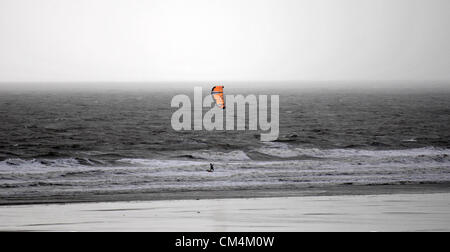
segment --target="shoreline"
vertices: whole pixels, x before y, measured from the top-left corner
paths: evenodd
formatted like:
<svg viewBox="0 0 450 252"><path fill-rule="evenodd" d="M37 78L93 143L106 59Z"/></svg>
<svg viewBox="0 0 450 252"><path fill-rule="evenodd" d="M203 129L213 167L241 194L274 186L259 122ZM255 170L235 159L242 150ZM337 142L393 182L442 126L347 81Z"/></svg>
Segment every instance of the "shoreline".
<svg viewBox="0 0 450 252"><path fill-rule="evenodd" d="M114 192L106 194L86 193L80 193L76 195L53 195L45 197L32 198L20 197L21 198L7 197L0 198L0 206L29 205L56 204L87 203L144 201L190 200L219 199L240 199L263 198L294 197L321 196L345 196L368 195L418 194L445 193L450 193L450 181L443 183L398 184L380 185L342 185L326 186L304 187L278 188L266 189L248 189L197 191L148 192Z"/></svg>

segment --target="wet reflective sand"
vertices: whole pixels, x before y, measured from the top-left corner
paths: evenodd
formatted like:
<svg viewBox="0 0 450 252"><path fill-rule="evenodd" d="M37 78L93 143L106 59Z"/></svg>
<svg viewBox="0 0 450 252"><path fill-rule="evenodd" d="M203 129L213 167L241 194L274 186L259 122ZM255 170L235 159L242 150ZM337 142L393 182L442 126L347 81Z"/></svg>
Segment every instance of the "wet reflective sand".
<svg viewBox="0 0 450 252"><path fill-rule="evenodd" d="M364 231L450 231L450 193L434 193L432 194L410 194L339 196L322 196L226 199L147 201L96 203L0 206L0 230L5 231Z"/></svg>

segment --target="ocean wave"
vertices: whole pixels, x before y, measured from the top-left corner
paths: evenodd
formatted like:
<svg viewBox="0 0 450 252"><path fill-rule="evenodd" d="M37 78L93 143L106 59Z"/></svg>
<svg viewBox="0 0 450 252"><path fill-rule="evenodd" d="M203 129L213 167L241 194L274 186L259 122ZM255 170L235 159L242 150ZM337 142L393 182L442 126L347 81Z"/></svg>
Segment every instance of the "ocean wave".
<svg viewBox="0 0 450 252"><path fill-rule="evenodd" d="M363 162L372 164L372 165L388 163L404 163L406 164L430 162L450 163L450 149L446 149L433 147L393 150L372 150L351 148L333 149L305 148L297 147L284 143L275 143L271 142L260 148L251 149L246 151L238 150L226 152L227 151L212 151L208 150L192 151L178 151L165 153L155 158L122 158L114 161L98 159L73 157L74 158L40 159L29 159L11 158L0 161L0 171L5 171L27 169L28 171L53 168L88 167L143 166L152 168L177 167L202 165L212 162L254 162L263 161L314 160L320 159L327 160L340 160L343 162Z"/></svg>
<svg viewBox="0 0 450 252"><path fill-rule="evenodd" d="M212 173L206 172L209 167L210 160L200 159L170 159L128 158L119 160L114 166L82 166L76 159L63 161L59 160L49 166L36 161L16 160L9 160L11 164L0 163L6 169L0 169L0 192L0 197L16 197L26 195L50 195L64 192L73 193L119 191L134 193L142 190L160 192L166 192L172 190L231 190L237 186L241 189L261 189L273 187L288 188L292 186L353 185L436 183L450 182L450 161L445 155L445 150L409 150L415 155L411 156L401 151L395 155L405 154L402 156L387 156L380 158L357 152L361 156L351 156L355 151L346 152L350 158L334 158L325 150L316 150L318 154L327 155L326 158L292 159L275 158L266 160L252 160L230 161L224 160L214 161L216 170ZM55 167L56 163L68 165L68 167ZM340 150L333 150L332 154L342 154ZM422 155L427 152L434 154L439 153L444 155ZM295 148L288 152L290 156Z"/></svg>
<svg viewBox="0 0 450 252"><path fill-rule="evenodd" d="M255 151L263 154L275 157L284 158L291 158L306 154L300 152L295 148L290 147L288 144L273 142L268 142L265 147L255 149Z"/></svg>
<svg viewBox="0 0 450 252"><path fill-rule="evenodd" d="M30 159L11 158L0 161L0 170L8 170L12 168L19 169L25 168L29 170L37 169L56 168L80 167L101 166L107 166L108 163L101 160L86 158L72 157L74 158L65 158L47 159L49 158L41 159L36 158Z"/></svg>
<svg viewBox="0 0 450 252"><path fill-rule="evenodd" d="M243 151L220 152L218 152L210 151L207 151L203 152L195 152L190 154L195 158L203 159L207 160L216 161L239 161L250 160L250 159L247 154Z"/></svg>
<svg viewBox="0 0 450 252"><path fill-rule="evenodd" d="M192 166L202 164L204 164L204 162L195 161L181 160L167 160L153 159L131 158L124 158L126 159L121 159L116 162L119 164L130 166L141 166L151 168L178 168L188 166Z"/></svg>
<svg viewBox="0 0 450 252"><path fill-rule="evenodd" d="M248 161L252 159L247 155L247 153L239 150L235 151L225 152L215 151L203 150L205 151L187 152L182 152L177 155L172 156L172 157L177 158L187 159L200 160L204 160L213 162L214 161Z"/></svg>
<svg viewBox="0 0 450 252"><path fill-rule="evenodd" d="M43 187L62 186L67 186L70 184L64 183L60 183L37 181L38 182L33 182L15 183L10 183L0 184L0 188L6 188L4 189L11 188L20 188L39 187Z"/></svg>
<svg viewBox="0 0 450 252"><path fill-rule="evenodd" d="M12 159L7 159L3 161L0 161L0 169L11 169L11 167L22 168L27 168L31 169L35 168L40 169L38 168L57 167L71 167L83 165L75 158L52 159L29 159L31 160L24 159L14 158Z"/></svg>
<svg viewBox="0 0 450 252"><path fill-rule="evenodd" d="M274 157L283 158L290 158L302 156L306 156L320 158L377 158L382 159L400 157L406 158L435 157L437 161L442 160L449 160L450 154L450 149L446 149L433 147L393 150L377 150L355 149L350 148L340 149L330 149L308 148L293 147L282 143L269 143L265 146L254 151Z"/></svg>

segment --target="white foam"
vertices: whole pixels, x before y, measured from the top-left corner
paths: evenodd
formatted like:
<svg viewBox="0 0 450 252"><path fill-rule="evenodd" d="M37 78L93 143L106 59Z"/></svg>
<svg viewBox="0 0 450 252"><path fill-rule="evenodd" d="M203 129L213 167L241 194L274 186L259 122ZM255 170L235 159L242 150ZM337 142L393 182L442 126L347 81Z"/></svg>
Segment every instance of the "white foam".
<svg viewBox="0 0 450 252"><path fill-rule="evenodd" d="M122 159L118 160L119 162L126 163L133 165L137 165L142 166L154 168L175 167L191 166L195 165L199 165L205 163L205 162L192 161L176 160L170 160L148 159L135 159L125 158L127 159Z"/></svg>
<svg viewBox="0 0 450 252"><path fill-rule="evenodd" d="M339 158L362 157L373 157L377 158L398 157L410 157L427 156L450 155L450 149L446 149L431 147L397 150L374 150L352 149L329 149L307 148L300 148L290 147L286 144L282 143L271 143L266 146L255 150L258 152L276 157L286 158L300 156L309 156L323 158Z"/></svg>
<svg viewBox="0 0 450 252"><path fill-rule="evenodd" d="M257 152L268 155L277 157L286 158L294 157L302 155L302 153L295 149L290 148L286 145L282 144L277 144L279 145L272 145L267 147L263 147L256 150Z"/></svg>
<svg viewBox="0 0 450 252"><path fill-rule="evenodd" d="M450 149L443 149L432 147L426 147L422 148L418 148L399 150L373 150L351 149L332 149L326 150L312 149L301 149L297 148L298 151L302 153L306 153L321 157L359 157L363 156L370 157L408 157L427 156L446 155L450 155Z"/></svg>
<svg viewBox="0 0 450 252"><path fill-rule="evenodd" d="M247 155L245 152L241 151L221 152L207 151L203 151L205 152L197 152L191 153L189 154L193 156L191 157L203 159L210 161L242 161L251 160Z"/></svg>

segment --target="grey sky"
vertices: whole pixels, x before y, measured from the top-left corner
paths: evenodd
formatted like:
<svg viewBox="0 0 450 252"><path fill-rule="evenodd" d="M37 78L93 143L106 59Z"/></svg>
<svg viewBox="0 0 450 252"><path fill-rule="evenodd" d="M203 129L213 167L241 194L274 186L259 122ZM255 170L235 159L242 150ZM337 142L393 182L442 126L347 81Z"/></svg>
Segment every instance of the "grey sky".
<svg viewBox="0 0 450 252"><path fill-rule="evenodd" d="M106 81L210 81L311 80L315 81L366 80L427 80L450 81L450 1L444 0L197 0L0 0L0 81L42 81Z"/></svg>

